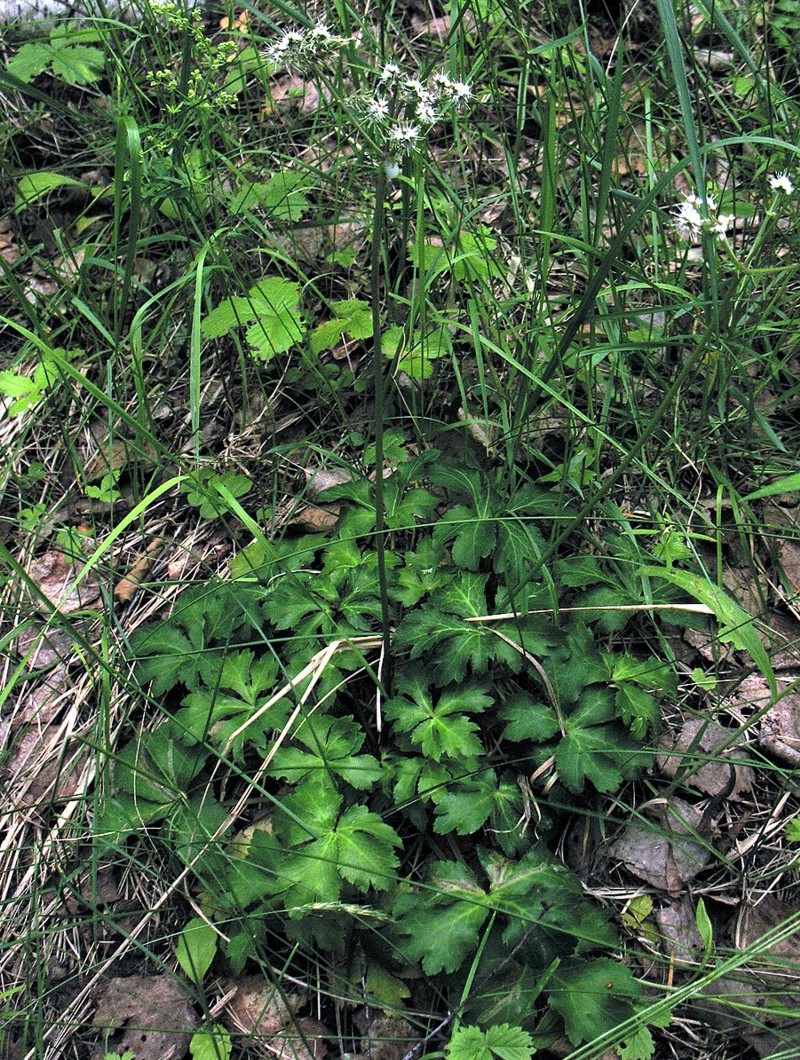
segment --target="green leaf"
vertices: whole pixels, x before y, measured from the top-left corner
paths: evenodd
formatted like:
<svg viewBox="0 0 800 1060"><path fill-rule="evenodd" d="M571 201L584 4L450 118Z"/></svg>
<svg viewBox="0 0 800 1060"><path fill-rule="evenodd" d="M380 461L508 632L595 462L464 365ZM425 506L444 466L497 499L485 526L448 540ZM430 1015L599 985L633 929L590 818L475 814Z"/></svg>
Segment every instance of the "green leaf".
<svg viewBox="0 0 800 1060"><path fill-rule="evenodd" d="M672 568L645 567L639 572L642 577L662 578L678 587L698 601L710 608L720 624L720 640L724 643L731 642L739 650L748 652L766 680L773 695L778 696L774 673L767 654L755 630L752 619L738 603L711 582L689 572L676 570Z"/></svg>
<svg viewBox="0 0 800 1060"><path fill-rule="evenodd" d="M218 942L217 933L211 925L201 918L193 918L185 925L177 944L175 954L178 963L186 975L196 984L201 984L217 952Z"/></svg>
<svg viewBox="0 0 800 1060"><path fill-rule="evenodd" d="M620 726L606 725L583 726L568 723L569 730L565 738L560 741L555 752L555 765L561 779L573 792L581 792L587 779L601 792L613 792L619 788L624 778L628 777L646 760L640 748Z"/></svg>
<svg viewBox="0 0 800 1060"><path fill-rule="evenodd" d="M434 544L441 545L453 542L451 549L454 562L461 568L473 571L478 569L481 560L489 556L494 549L497 541L497 524L492 515L491 506L487 498L477 510L460 504L455 505L437 522L433 532Z"/></svg>
<svg viewBox="0 0 800 1060"><path fill-rule="evenodd" d="M786 493L792 493L800 491L800 472L796 472L785 477L768 484L742 498L745 501L751 501L775 496Z"/></svg>
<svg viewBox="0 0 800 1060"><path fill-rule="evenodd" d="M247 331L246 338L256 356L267 361L276 354L284 352L302 340L304 329L298 306L300 299L300 289L299 284L276 278L265 278L254 286L249 293L256 311L256 321Z"/></svg>
<svg viewBox="0 0 800 1060"><path fill-rule="evenodd" d="M49 44L41 42L32 42L23 45L7 64L7 70L25 84L29 84L47 69L53 56L53 51Z"/></svg>
<svg viewBox="0 0 800 1060"><path fill-rule="evenodd" d="M314 185L309 175L302 173L288 171L274 174L266 185L263 201L264 206L278 220L290 222L299 221L310 207L306 192L313 190Z"/></svg>
<svg viewBox="0 0 800 1060"><path fill-rule="evenodd" d="M334 348L344 333L357 341L371 338L373 334L373 323L371 305L367 302L356 299L334 302L332 307L335 319L323 322L316 327L310 339L311 352L316 354L326 349Z"/></svg>
<svg viewBox="0 0 800 1060"><path fill-rule="evenodd" d="M263 279L251 288L247 298L237 296L225 300L205 317L201 325L201 331L205 338L219 337L226 334L234 327L252 323L245 334L255 356L263 360L269 360L276 354L284 352L301 341L304 333L302 316L299 310L300 289L298 284L275 277Z"/></svg>
<svg viewBox="0 0 800 1060"><path fill-rule="evenodd" d="M655 732L660 722L661 712L657 701L653 696L641 689L626 683L618 689L615 699L618 715L623 722L637 739L645 740L649 732Z"/></svg>
<svg viewBox="0 0 800 1060"><path fill-rule="evenodd" d="M210 1024L202 1030L194 1034L190 1042L190 1052L194 1060L228 1060L232 1052L232 1040L229 1032L219 1024Z"/></svg>
<svg viewBox="0 0 800 1060"><path fill-rule="evenodd" d="M590 959L568 959L563 961L553 974L548 985L548 1004L562 1015L569 1040L574 1046L593 1040L634 1015L633 1001L640 997L642 990L627 968L607 958Z"/></svg>
<svg viewBox="0 0 800 1060"><path fill-rule="evenodd" d="M517 693L504 701L498 713L500 718L507 722L502 734L503 738L515 742L530 740L536 743L546 742L559 732L559 724L557 716L552 707L536 701L525 693Z"/></svg>
<svg viewBox="0 0 800 1060"><path fill-rule="evenodd" d="M655 1043L652 1035L647 1026L643 1025L623 1040L623 1045L616 1047L620 1060L651 1060L655 1053Z"/></svg>
<svg viewBox="0 0 800 1060"><path fill-rule="evenodd" d="M697 900L695 916L697 929L705 949L705 959L707 960L711 953L713 946L713 927L702 897Z"/></svg>
<svg viewBox="0 0 800 1060"><path fill-rule="evenodd" d="M250 323L257 316L257 310L249 298L238 296L234 296L224 300L218 306L205 316L201 323L201 334L208 339L216 338L226 335L234 328Z"/></svg>
<svg viewBox="0 0 800 1060"><path fill-rule="evenodd" d="M339 776L354 788L361 790L369 789L381 779L381 766L373 756L365 754L357 754L366 740L364 731L351 716L338 718L322 715L315 715L304 722L295 734L295 740L304 745L306 749L295 747L281 747L274 756L268 773L294 783L317 772L328 772Z"/></svg>
<svg viewBox="0 0 800 1060"><path fill-rule="evenodd" d="M400 862L393 849L403 845L397 833L377 815L360 804L347 810L336 827L337 849L336 853L338 870L345 879L362 891L366 891L371 887L377 890L387 890L393 885Z"/></svg>
<svg viewBox="0 0 800 1060"><path fill-rule="evenodd" d="M252 481L247 475L233 471L215 472L211 469L202 469L189 478L181 487L189 504L199 508L199 513L202 519L213 519L230 510L230 505L220 490L224 489L237 499L246 495L252 487Z"/></svg>
<svg viewBox="0 0 800 1060"><path fill-rule="evenodd" d="M405 956L412 962L420 961L427 975L435 975L442 971L455 972L477 948L480 930L490 913L485 906L486 893L478 884L473 873L465 866L455 862L438 862L434 867L429 881L432 891L427 891L423 901L417 890L401 891L395 904L395 913L400 933L409 937L402 947Z"/></svg>
<svg viewBox="0 0 800 1060"><path fill-rule="evenodd" d="M324 350L335 349L345 329L345 322L341 320L330 320L319 323L312 333L309 340L309 346L312 354L317 355Z"/></svg>
<svg viewBox="0 0 800 1060"><path fill-rule="evenodd" d="M400 694L385 704L385 715L393 723L396 731L410 734L411 743L419 747L425 757L437 762L447 757L454 759L479 756L485 752L478 735L479 726L462 715L468 713L482 712L493 703L485 685L471 684L448 688L442 691L435 704L423 669L415 667L406 670L399 678L397 686Z"/></svg>
<svg viewBox="0 0 800 1060"><path fill-rule="evenodd" d="M63 187L78 189L87 194L89 190L87 185L82 181L51 171L40 171L35 173L27 174L18 181L14 209L18 212L36 202L53 191Z"/></svg>
<svg viewBox="0 0 800 1060"><path fill-rule="evenodd" d="M228 862L227 856L223 852L223 842L226 832L221 832L219 838L214 838L227 821L227 811L210 796L204 794L185 799L175 807L168 820L167 836L177 856L201 878L206 886L223 878Z"/></svg>
<svg viewBox="0 0 800 1060"><path fill-rule="evenodd" d="M787 823L785 829L785 836L788 842L800 842L800 819L794 818Z"/></svg>
<svg viewBox="0 0 800 1060"><path fill-rule="evenodd" d="M497 792L497 780L494 771L490 769L485 769L474 776L466 777L458 783L450 786L446 793L434 797L436 818L434 824L434 832L439 835L455 832L459 835L471 835L480 829L490 817L495 807Z"/></svg>
<svg viewBox="0 0 800 1060"><path fill-rule="evenodd" d="M105 57L103 52L96 48L80 45L73 45L68 47L53 51L51 61L51 68L53 76L62 78L68 85L81 85L92 84L102 76L105 64Z"/></svg>
<svg viewBox="0 0 800 1060"><path fill-rule="evenodd" d="M137 659L136 675L141 684L152 682L151 691L154 696L162 696L177 684L182 683L190 687L196 686L201 672L201 654L184 633L169 623L160 623L135 632L131 638L131 647Z"/></svg>
<svg viewBox="0 0 800 1060"><path fill-rule="evenodd" d="M445 1050L448 1060L513 1060L530 1060L535 1051L532 1036L520 1028L502 1024L490 1026L485 1032L476 1026L460 1026L454 1033Z"/></svg>

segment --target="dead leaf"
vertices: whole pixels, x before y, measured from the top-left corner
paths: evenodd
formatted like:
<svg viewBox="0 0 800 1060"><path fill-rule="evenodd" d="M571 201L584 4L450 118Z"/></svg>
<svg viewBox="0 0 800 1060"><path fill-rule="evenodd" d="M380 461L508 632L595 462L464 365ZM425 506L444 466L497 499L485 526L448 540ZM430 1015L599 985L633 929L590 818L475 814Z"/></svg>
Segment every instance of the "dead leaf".
<svg viewBox="0 0 800 1060"><path fill-rule="evenodd" d="M286 525L297 526L312 532L326 532L332 530L338 523L340 511L340 505L333 505L326 507L308 505L297 510L289 519Z"/></svg>
<svg viewBox="0 0 800 1060"><path fill-rule="evenodd" d="M271 102L266 104L264 108L265 115L272 113L280 107L289 107L297 109L301 114L313 114L317 112L320 102L320 90L315 82L305 80L299 76L294 75L283 78L272 86L271 93ZM329 98L329 92L325 89L323 96Z"/></svg>
<svg viewBox="0 0 800 1060"><path fill-rule="evenodd" d="M305 468L304 472L306 479L307 493L310 498L316 499L325 491L352 481L354 476L349 470L342 468Z"/></svg>
<svg viewBox="0 0 800 1060"><path fill-rule="evenodd" d="M677 736L669 735L658 745L664 750L672 753L658 755L657 762L659 768L668 778L674 778L682 767L686 767L689 774L680 783L714 797L724 792L729 788L733 769L733 788L728 797L735 800L740 799L751 790L755 776L752 767L742 764L743 752L736 749L736 743L741 744L741 736L716 758L720 748L729 743L734 733L713 721L696 718L686 721ZM705 757L715 757L695 772L693 767ZM691 755L687 757L691 747Z"/></svg>
<svg viewBox="0 0 800 1060"><path fill-rule="evenodd" d="M716 663L728 659L732 654L734 649L729 645L724 645L720 643L718 634L714 631L706 630L686 629L683 635L686 642L697 650L704 660Z"/></svg>
<svg viewBox="0 0 800 1060"><path fill-rule="evenodd" d="M750 615L758 615L762 613L766 594L766 586L760 588L755 579L753 571L749 568L741 568L725 566L722 572L722 581L731 594Z"/></svg>
<svg viewBox="0 0 800 1060"><path fill-rule="evenodd" d="M80 570L79 566L69 561L62 552L49 552L31 564L29 571L30 578L43 595L47 597L53 607L65 614L92 607L100 602L101 597L96 578L92 572L88 573L77 586L74 584Z"/></svg>
<svg viewBox="0 0 800 1060"><path fill-rule="evenodd" d="M370 1060L402 1060L420 1040L420 1034L409 1022L399 1017L386 1014L380 1011L360 1009L353 1016L353 1023L364 1039L360 1044L360 1054Z"/></svg>
<svg viewBox="0 0 800 1060"><path fill-rule="evenodd" d="M186 985L169 974L106 979L100 988L96 1009L92 1023L104 1032L94 1055L100 1060L110 1051L121 1055L128 1051L132 1052L137 1060L179 1060L186 1055L191 1037L199 1025Z"/></svg>
<svg viewBox="0 0 800 1060"><path fill-rule="evenodd" d="M704 944L697 928L695 909L691 897L685 894L679 899L658 910L654 914L666 952L677 964L694 963L704 950Z"/></svg>
<svg viewBox="0 0 800 1060"><path fill-rule="evenodd" d="M757 962L750 962L734 975L724 977L711 984L693 1004L693 1008L712 1026L726 1032L738 1034L760 1057L800 1055L800 998L797 991L797 983L800 976L800 941L795 934L772 946ZM768 893L757 905L745 908L737 929L735 943L740 951L752 945L768 931L784 923L797 912L797 906L792 906Z"/></svg>
<svg viewBox="0 0 800 1060"><path fill-rule="evenodd" d="M795 768L800 767L800 694L787 694L777 701L762 718L759 736L759 746L780 760Z"/></svg>
<svg viewBox="0 0 800 1060"><path fill-rule="evenodd" d="M424 37L433 37L443 42L447 40L451 27L451 19L450 15L424 19L414 14L411 21L412 29L416 39ZM459 25L468 33L473 32L475 27L475 20L472 13L460 11Z"/></svg>
<svg viewBox="0 0 800 1060"><path fill-rule="evenodd" d="M676 797L669 800L657 800L649 807L648 814L653 820L651 826L638 820L626 827L621 837L611 844L610 853L622 862L631 873L673 896L677 896L685 883L697 876L707 865L711 857L710 850L693 838L692 832L696 833L703 820L703 811Z"/></svg>
<svg viewBox="0 0 800 1060"><path fill-rule="evenodd" d="M13 265L21 258L21 253L11 234L11 222L8 216L0 218L0 257L9 265Z"/></svg>
<svg viewBox="0 0 800 1060"><path fill-rule="evenodd" d="M308 1002L301 992L281 991L258 975L223 984L227 994L231 988L234 992L227 1002L223 1018L228 1028L247 1036L248 1044L262 1056L290 1060L323 1060L328 1052L324 1040L331 1035L325 1026L308 1016L297 1018L294 1014Z"/></svg>
<svg viewBox="0 0 800 1060"><path fill-rule="evenodd" d="M166 544L166 539L159 537L150 543L145 553L139 557L134 565L127 574L115 585L114 596L119 602L129 603L143 582L148 576L156 560Z"/></svg>
<svg viewBox="0 0 800 1060"><path fill-rule="evenodd" d="M33 725L23 732L12 748L3 768L3 775L9 796L16 809L30 809L69 799L78 791L89 755L86 745L65 740L63 725L50 723L42 729L40 725Z"/></svg>

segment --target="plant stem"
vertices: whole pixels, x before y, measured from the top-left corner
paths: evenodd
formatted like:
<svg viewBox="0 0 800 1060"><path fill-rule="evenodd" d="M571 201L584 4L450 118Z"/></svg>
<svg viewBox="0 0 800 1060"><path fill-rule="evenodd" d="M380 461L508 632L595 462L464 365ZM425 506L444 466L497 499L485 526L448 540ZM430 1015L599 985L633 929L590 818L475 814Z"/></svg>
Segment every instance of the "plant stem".
<svg viewBox="0 0 800 1060"><path fill-rule="evenodd" d="M383 165L379 165L376 183L376 198L373 222L371 270L371 289L373 338L375 465L375 505L376 513L375 532L377 564L381 609L384 672L387 690L391 684L391 628L385 554L384 464L383 436L384 432L386 381L383 362L381 336L381 281L384 228L384 210L387 177Z"/></svg>

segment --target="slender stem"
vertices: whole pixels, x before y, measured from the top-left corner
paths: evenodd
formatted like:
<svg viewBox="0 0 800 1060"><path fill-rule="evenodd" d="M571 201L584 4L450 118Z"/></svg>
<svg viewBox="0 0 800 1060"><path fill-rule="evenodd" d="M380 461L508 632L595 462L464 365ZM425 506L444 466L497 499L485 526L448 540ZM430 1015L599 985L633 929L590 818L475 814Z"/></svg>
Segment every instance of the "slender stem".
<svg viewBox="0 0 800 1060"><path fill-rule="evenodd" d="M385 555L384 460L383 442L385 409L386 379L383 362L381 338L381 305L384 223L384 211L387 177L383 165L379 165L376 183L376 197L372 237L371 282L373 337L374 409L375 455L375 503L376 513L375 532L377 564L381 610L383 657L386 667L384 683L388 689L391 684L391 625Z"/></svg>

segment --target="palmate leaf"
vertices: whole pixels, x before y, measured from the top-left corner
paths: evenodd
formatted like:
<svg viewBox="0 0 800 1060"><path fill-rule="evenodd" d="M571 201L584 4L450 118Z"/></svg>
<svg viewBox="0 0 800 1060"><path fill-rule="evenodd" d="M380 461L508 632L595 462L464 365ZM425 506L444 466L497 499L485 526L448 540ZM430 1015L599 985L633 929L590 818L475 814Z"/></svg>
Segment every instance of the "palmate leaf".
<svg viewBox="0 0 800 1060"><path fill-rule="evenodd" d="M301 341L304 334L303 318L299 309L300 289L298 284L275 277L268 277L253 286L246 297L234 296L225 300L205 317L201 324L201 331L205 338L222 337L235 327L250 324L246 336L254 356L266 361L279 353L284 352Z"/></svg>
<svg viewBox="0 0 800 1060"><path fill-rule="evenodd" d="M456 862L437 862L429 880L431 889L422 900L418 891L402 890L395 902L394 911L400 933L408 937L401 947L404 954L412 962L421 961L423 968L428 975L456 971L477 947L480 931L490 913L485 905L486 893L479 885L474 875L467 867Z"/></svg>
<svg viewBox="0 0 800 1060"><path fill-rule="evenodd" d="M567 1035L574 1046L593 1039L634 1015L633 1002L641 997L641 988L628 969L614 961L606 958L584 959L564 960L553 974L547 988L548 1002L563 1018Z"/></svg>
<svg viewBox="0 0 800 1060"><path fill-rule="evenodd" d="M484 1030L476 1026L460 1026L454 1033L445 1050L448 1060L524 1060L529 1060L536 1051L530 1034L520 1028L506 1024L495 1024Z"/></svg>
<svg viewBox="0 0 800 1060"><path fill-rule="evenodd" d="M444 794L435 795L433 800L436 804L434 830L435 834L447 834L453 832L459 835L471 835L478 831L488 820L495 808L497 800L497 777L492 769L484 769L475 775L467 777L448 786Z"/></svg>
<svg viewBox="0 0 800 1060"><path fill-rule="evenodd" d="M497 523L493 516L489 498L483 498L476 509L459 504L454 506L442 516L436 524L433 533L434 541L438 546L452 542L451 549L453 560L460 568L473 571L477 570L482 560L492 554L497 541Z"/></svg>
<svg viewBox="0 0 800 1060"><path fill-rule="evenodd" d="M425 671L420 667L411 667L402 672L397 681L398 695L385 704L385 715L396 731L410 734L411 743L420 748L424 756L438 763L444 758L458 759L483 755L484 749L478 736L479 726L464 716L469 713L481 712L492 704L487 685L474 683L445 688L435 702Z"/></svg>
<svg viewBox="0 0 800 1060"><path fill-rule="evenodd" d="M376 814L363 805L351 806L341 818L336 828L337 848L337 866L343 878L363 892L371 887L375 890L388 890L394 882L400 862L393 849L403 844L396 832Z"/></svg>
<svg viewBox="0 0 800 1060"><path fill-rule="evenodd" d="M637 769L645 763L646 757L641 748L623 728L614 725L580 726L571 727L566 737L559 742L555 752L555 766L562 781L574 792L581 792L588 779L600 793L617 791L624 779L633 775Z"/></svg>
<svg viewBox="0 0 800 1060"><path fill-rule="evenodd" d="M60 77L69 85L85 85L93 83L101 78L105 65L105 55L98 48L82 45L72 45L53 50L51 61L51 70L54 77Z"/></svg>
<svg viewBox="0 0 800 1060"><path fill-rule="evenodd" d="M369 889L386 890L393 884L399 863L395 850L402 843L394 830L366 806L354 805L340 813L343 798L326 776L316 775L302 782L294 794L285 798L274 818L274 835L284 846L285 852L279 863L283 889L292 891L286 902L298 906L312 902L330 902L338 900L345 880L364 893Z"/></svg>
<svg viewBox="0 0 800 1060"><path fill-rule="evenodd" d="M295 739L306 747L281 747L274 755L269 773L295 783L315 773L331 773L340 777L356 789L367 790L380 780L382 771L380 765L373 756L357 754L367 739L363 730L351 716L337 718L321 715L306 720L295 735Z"/></svg>
<svg viewBox="0 0 800 1060"><path fill-rule="evenodd" d="M47 69L53 55L52 47L48 43L38 42L30 42L22 45L16 53L7 63L7 70L25 84L29 84Z"/></svg>

